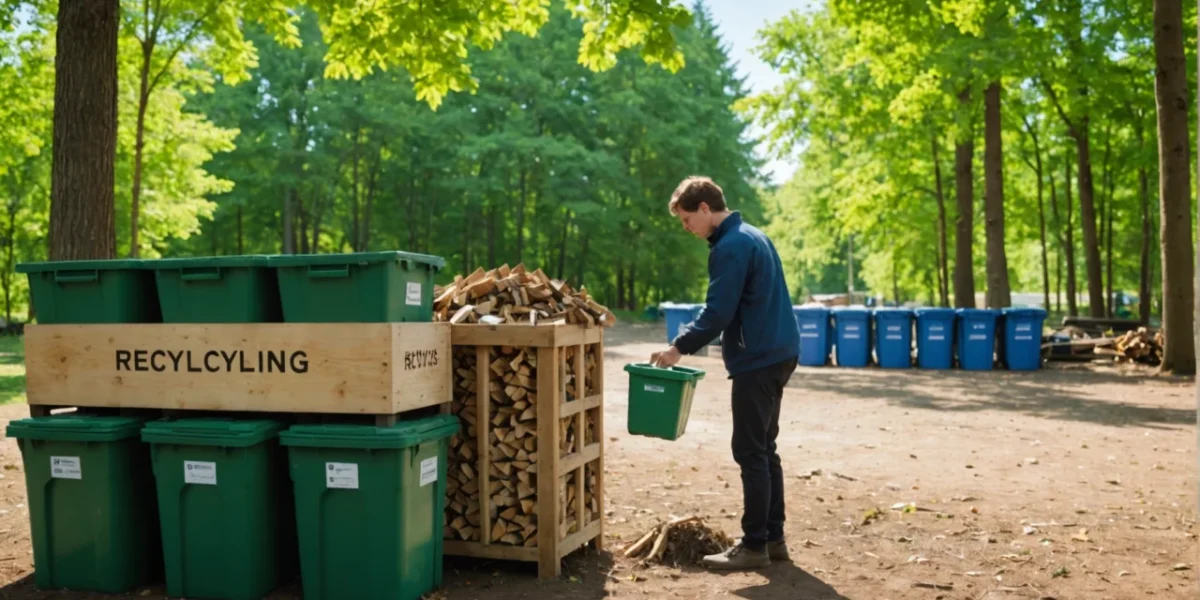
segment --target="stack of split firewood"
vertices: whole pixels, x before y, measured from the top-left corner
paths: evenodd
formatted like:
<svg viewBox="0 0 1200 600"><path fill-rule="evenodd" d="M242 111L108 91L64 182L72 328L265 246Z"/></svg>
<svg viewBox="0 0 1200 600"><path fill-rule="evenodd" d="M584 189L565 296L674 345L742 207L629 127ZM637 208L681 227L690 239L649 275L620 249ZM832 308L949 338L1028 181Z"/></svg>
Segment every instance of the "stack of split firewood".
<svg viewBox="0 0 1200 600"><path fill-rule="evenodd" d="M480 541L485 537L489 543L532 547L537 545L538 518L537 495L538 430L537 349L502 346L491 350L483 367L488 370L488 422L480 423L478 412L478 355L475 346L458 346L453 349L454 389L451 412L461 418L463 430L451 438L448 460L448 498L444 539ZM559 538L579 530L580 526L597 518L601 508L594 494L597 474L589 464L584 489L585 518L579 519L576 500L577 490L574 471L561 478L558 487L560 505L565 508ZM590 410L585 416L585 431L578 432L576 418L561 419L559 423L560 456L567 456L596 441L594 416ZM568 403L597 393L592 379L577 376L575 369L575 347L560 348L565 362L564 387ZM481 431L487 433L489 490L481 496L480 452L478 438ZM584 359L586 373L594 373L598 363L594 347L588 347ZM481 510L489 510L488 530L484 531Z"/></svg>
<svg viewBox="0 0 1200 600"><path fill-rule="evenodd" d="M1151 334L1144 326L1135 331L1129 331L1116 339L1114 345L1117 361L1134 362L1156 366L1162 363L1164 337L1161 331Z"/></svg>
<svg viewBox="0 0 1200 600"><path fill-rule="evenodd" d="M608 309L591 299L585 287L576 292L564 281L552 280L540 270L527 272L523 264L511 269L506 265L491 271L477 270L467 277L457 276L452 284L435 289L434 320L454 323L519 324L576 324L588 327L612 327L617 319Z"/></svg>

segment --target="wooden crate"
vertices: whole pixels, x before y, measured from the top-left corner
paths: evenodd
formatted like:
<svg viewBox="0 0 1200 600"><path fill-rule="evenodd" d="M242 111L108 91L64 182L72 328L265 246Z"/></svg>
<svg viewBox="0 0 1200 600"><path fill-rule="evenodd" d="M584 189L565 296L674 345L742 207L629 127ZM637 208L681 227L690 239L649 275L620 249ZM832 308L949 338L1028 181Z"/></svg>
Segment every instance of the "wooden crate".
<svg viewBox="0 0 1200 600"><path fill-rule="evenodd" d="M448 479L445 554L452 555L537 562L540 579L558 577L562 558L588 543L603 549L603 468L604 446L603 415L603 329L577 326L455 325L452 331L453 354L460 366L455 375L454 409L463 421L463 429L452 442L448 464L450 474L474 471L474 491L457 476ZM518 512L527 517L526 507L535 515L536 533L505 531L502 514ZM531 367L525 376L518 369L497 396L493 385L508 362L529 364L522 356L535 356L536 374ZM516 436L512 423L526 428L517 439L521 451L530 448L530 439L536 440L534 452L517 454L517 461L501 450L512 451L512 444L499 443L498 431L510 440ZM463 517L471 505L478 506L477 524L459 522L466 528L456 528L452 520ZM503 405L511 395L521 398L515 404ZM567 437L573 437L575 443L562 452ZM536 423L525 427L532 409ZM546 526L545 515L553 515L553 526ZM519 489L514 505L510 487ZM567 424L575 434L562 435ZM517 406L523 399L529 406Z"/></svg>
<svg viewBox="0 0 1200 600"><path fill-rule="evenodd" d="M358 323L336 324L268 323L264 324L190 324L34 325L26 328L27 397L32 409L58 406L377 415L382 422L394 422L394 414L450 402L450 325L445 323Z"/></svg>

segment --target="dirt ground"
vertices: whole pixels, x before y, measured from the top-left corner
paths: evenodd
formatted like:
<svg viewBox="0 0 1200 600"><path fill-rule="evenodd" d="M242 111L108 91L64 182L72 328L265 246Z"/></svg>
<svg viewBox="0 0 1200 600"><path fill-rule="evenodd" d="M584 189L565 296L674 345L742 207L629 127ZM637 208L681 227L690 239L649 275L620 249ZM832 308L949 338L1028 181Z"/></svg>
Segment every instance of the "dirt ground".
<svg viewBox="0 0 1200 600"><path fill-rule="evenodd" d="M739 474L730 452L729 384L718 357L686 357L684 363L708 371L698 390L686 435L675 443L626 434L626 363L646 360L664 338L662 326L621 325L608 333L606 359L606 551L583 550L568 558L561 579L539 583L533 565L447 558L445 586L432 597L448 600L643 598L703 599L734 596L753 600L900 599L1191 599L1198 598L1196 413L1192 381L1155 377L1143 370L1107 366L1053 365L1038 373L982 373L799 368L785 395L779 445L787 481L787 536L794 560L751 573L717 574L692 566L640 568L619 552L661 518L698 515L737 538L741 500ZM0 599L98 599L106 596L36 591L28 578L32 572L28 518L20 454L13 440L1 441L0 454ZM27 415L22 403L0 408L0 421ZM134 597L163 598L161 587L133 592ZM271 597L298 598L295 584Z"/></svg>

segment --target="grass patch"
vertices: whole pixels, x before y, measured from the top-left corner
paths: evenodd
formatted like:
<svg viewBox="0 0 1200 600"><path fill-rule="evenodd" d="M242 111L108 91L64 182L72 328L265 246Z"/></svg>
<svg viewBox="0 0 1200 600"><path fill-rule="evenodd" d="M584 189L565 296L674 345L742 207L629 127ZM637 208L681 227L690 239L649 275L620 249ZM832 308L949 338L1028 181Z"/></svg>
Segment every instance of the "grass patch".
<svg viewBox="0 0 1200 600"><path fill-rule="evenodd" d="M0 405L18 402L23 404L26 400L26 387L24 346L22 337L14 336L0 336Z"/></svg>

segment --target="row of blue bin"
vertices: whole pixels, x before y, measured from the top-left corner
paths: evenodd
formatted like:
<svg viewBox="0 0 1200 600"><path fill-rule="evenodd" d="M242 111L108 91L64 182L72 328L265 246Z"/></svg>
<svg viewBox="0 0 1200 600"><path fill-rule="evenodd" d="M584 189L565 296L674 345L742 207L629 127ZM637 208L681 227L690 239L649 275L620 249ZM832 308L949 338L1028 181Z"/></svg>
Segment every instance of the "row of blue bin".
<svg viewBox="0 0 1200 600"><path fill-rule="evenodd" d="M1041 332L1047 313L1040 308L974 309L926 308L921 309L806 306L793 307L800 335L799 364L806 366L826 366L834 356L839 367L864 367L871 364L873 350L878 365L883 368L909 368L913 366L912 352L915 338L917 366L924 369L949 369L954 367L956 357L959 368L970 370L991 370L998 353L1001 364L1012 370L1035 370L1041 367ZM663 303L660 307L665 315L667 343L673 342L684 326L698 318L703 304Z"/></svg>
<svg viewBox="0 0 1200 600"><path fill-rule="evenodd" d="M800 334L800 365L825 366L834 356L839 367L864 367L871 363L872 349L880 368L909 368L913 366L912 353L915 328L917 366L926 369L951 369L957 357L958 367L967 370L991 370L998 355L1001 364L1011 370L1035 370L1041 367L1041 334L1047 311L1037 308L977 309L923 308L919 309L846 307L832 309L822 306L793 307Z"/></svg>

